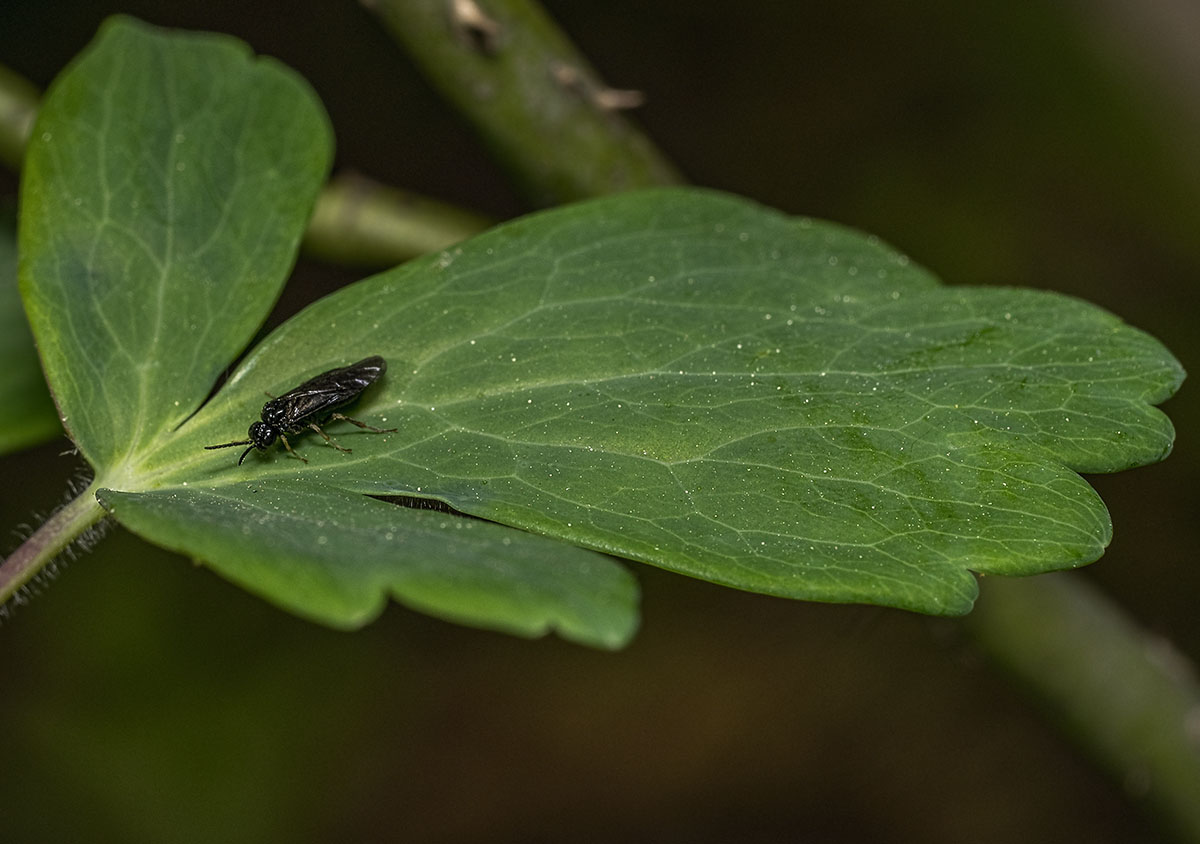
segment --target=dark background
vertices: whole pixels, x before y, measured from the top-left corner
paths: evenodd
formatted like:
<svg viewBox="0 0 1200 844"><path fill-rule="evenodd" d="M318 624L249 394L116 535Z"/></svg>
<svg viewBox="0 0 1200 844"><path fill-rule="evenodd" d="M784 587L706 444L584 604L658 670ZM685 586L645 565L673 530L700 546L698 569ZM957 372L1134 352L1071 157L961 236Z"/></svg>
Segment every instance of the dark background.
<svg viewBox="0 0 1200 844"><path fill-rule="evenodd" d="M531 642L450 626L394 607L359 634L338 634L292 618L180 559L117 529L0 626L0 838L14 842L308 841L1131 842L1161 840L1120 787L1103 776L1017 688L985 662L955 623L871 608L819 606L746 595L640 567L645 625L632 647L611 655L548 640ZM743 4L666 0L558 0L547 7L611 83L648 94L637 119L693 182L739 192L785 210L838 220L878 234L952 282L1048 287L1090 299L1160 337L1189 366L1196 359L1200 231L1200 12L1188 0L973 2L863 0ZM372 17L353 2L4 2L0 11L0 61L44 87L112 12L127 12L159 24L230 32L301 71L324 99L339 138L338 166L505 218L529 210L456 116L436 97ZM1085 572L1141 622L1193 658L1200 656L1195 503L1197 403L1189 386L1166 407L1180 432L1176 453L1163 465L1092 479L1111 508L1117 533L1107 556ZM0 527L32 521L55 506L81 467L59 442L0 460ZM360 273L302 261L282 307L289 310ZM16 176L1 174L2 196L15 194Z"/></svg>

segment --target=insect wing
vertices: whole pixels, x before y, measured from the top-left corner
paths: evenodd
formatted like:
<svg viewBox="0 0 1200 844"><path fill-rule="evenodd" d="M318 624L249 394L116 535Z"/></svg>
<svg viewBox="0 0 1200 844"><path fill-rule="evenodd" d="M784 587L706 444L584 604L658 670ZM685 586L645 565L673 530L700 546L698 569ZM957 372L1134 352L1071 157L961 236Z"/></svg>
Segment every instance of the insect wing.
<svg viewBox="0 0 1200 844"><path fill-rule="evenodd" d="M280 398L284 398L294 393L336 391L345 392L352 396L362 392L386 371L386 363L380 356L371 356L351 365L330 370L315 376Z"/></svg>
<svg viewBox="0 0 1200 844"><path fill-rule="evenodd" d="M386 365L382 358L373 356L346 367L330 370L312 378L290 391L266 403L262 413L263 420L279 429L290 433L298 430L351 402L386 370Z"/></svg>

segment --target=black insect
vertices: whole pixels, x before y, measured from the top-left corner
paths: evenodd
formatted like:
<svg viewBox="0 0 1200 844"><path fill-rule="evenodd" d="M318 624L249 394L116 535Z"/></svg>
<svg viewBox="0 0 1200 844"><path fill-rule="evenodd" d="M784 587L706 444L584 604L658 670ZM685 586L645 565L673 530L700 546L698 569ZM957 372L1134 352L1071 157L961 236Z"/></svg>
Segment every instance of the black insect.
<svg viewBox="0 0 1200 844"><path fill-rule="evenodd" d="M261 420L251 424L248 431L248 439L204 447L209 450L249 444L239 459L238 466L254 448L265 451L279 438L288 452L307 463L308 461L293 450L285 435L299 433L307 429L315 430L334 448L347 453L352 449L341 447L321 429L320 424L331 419L344 420L375 433L394 432L398 429L380 429L336 412L340 408L352 402L387 370L383 357L371 356L351 365L326 371L312 378L286 393L265 403L261 412Z"/></svg>

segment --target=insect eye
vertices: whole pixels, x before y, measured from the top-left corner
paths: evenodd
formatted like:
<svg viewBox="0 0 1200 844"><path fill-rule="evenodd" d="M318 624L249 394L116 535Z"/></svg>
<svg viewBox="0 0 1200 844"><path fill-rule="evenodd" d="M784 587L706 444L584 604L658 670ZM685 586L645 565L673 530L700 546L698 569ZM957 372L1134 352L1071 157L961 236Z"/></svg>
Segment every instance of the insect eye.
<svg viewBox="0 0 1200 844"><path fill-rule="evenodd" d="M277 435L271 426L261 421L255 421L250 427L248 431L249 438L254 444L254 446L260 449L265 449L271 445L275 440Z"/></svg>

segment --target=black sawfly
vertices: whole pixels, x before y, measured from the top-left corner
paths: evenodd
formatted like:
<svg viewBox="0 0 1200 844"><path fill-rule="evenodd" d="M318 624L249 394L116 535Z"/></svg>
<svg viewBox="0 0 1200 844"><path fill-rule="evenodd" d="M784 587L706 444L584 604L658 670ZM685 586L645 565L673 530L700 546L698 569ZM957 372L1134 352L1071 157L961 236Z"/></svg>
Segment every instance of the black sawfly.
<svg viewBox="0 0 1200 844"><path fill-rule="evenodd" d="M347 453L352 450L338 445L319 425L332 419L343 420L374 433L395 432L399 429L380 429L335 411L353 401L386 371L386 363L381 356L371 356L345 367L332 369L317 375L284 394L265 403L261 412L261 421L252 422L248 431L248 439L204 447L209 450L249 444L238 460L239 466L254 448L266 451L278 438L289 453L307 463L306 459L291 448L286 436L310 429L320 434L330 446Z"/></svg>

